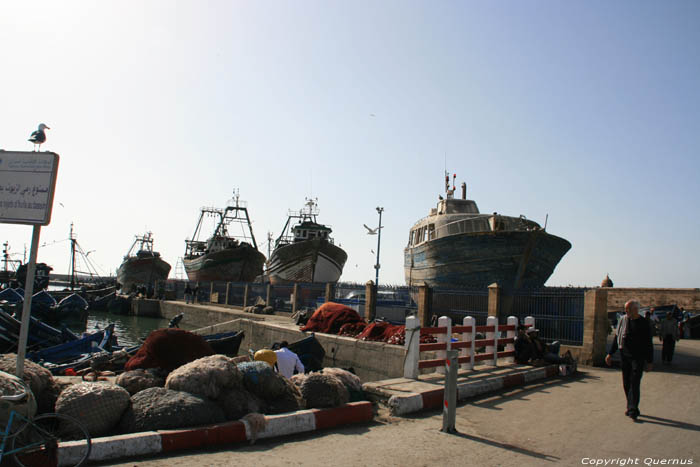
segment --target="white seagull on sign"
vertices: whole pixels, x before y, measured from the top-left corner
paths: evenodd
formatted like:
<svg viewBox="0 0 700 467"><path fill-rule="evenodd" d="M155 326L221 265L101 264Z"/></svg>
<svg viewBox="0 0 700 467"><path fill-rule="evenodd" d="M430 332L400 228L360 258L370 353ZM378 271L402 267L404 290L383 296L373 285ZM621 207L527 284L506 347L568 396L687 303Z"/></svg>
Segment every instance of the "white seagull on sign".
<svg viewBox="0 0 700 467"><path fill-rule="evenodd" d="M51 129L43 123L39 124L38 129L33 132L28 140L33 143L35 152L37 150L36 146L39 145L39 151L41 146L46 140L46 135L44 131L46 129Z"/></svg>
<svg viewBox="0 0 700 467"><path fill-rule="evenodd" d="M377 235L379 228L383 228L384 226L373 229L372 229L365 224L362 225L367 229L368 232L366 233L369 235Z"/></svg>

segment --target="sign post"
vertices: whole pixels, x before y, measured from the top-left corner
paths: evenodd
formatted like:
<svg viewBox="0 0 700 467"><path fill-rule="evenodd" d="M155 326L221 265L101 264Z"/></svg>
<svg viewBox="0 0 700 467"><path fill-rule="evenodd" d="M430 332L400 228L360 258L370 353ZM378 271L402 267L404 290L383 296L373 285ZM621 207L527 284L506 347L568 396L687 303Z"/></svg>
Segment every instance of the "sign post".
<svg viewBox="0 0 700 467"><path fill-rule="evenodd" d="M443 425L441 431L445 433L456 433L456 412L457 394L458 358L458 350L447 350L445 364L445 382L443 402Z"/></svg>
<svg viewBox="0 0 700 467"><path fill-rule="evenodd" d="M21 378L23 377L32 299L41 226L49 224L51 216L59 159L57 154L50 152L16 152L0 151L0 223L33 225L32 239L25 283L25 292L17 354L16 375Z"/></svg>

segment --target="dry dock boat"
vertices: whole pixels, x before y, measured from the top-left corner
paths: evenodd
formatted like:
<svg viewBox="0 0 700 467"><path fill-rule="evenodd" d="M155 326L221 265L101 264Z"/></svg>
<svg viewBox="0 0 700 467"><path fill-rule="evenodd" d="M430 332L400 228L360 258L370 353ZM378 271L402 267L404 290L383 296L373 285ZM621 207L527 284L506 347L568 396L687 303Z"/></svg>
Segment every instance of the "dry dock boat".
<svg viewBox="0 0 700 467"><path fill-rule="evenodd" d="M186 249L183 262L189 281L208 281L247 282L254 281L256 277L262 274L265 257L258 249L253 232L247 208L244 202L240 201L237 194L225 209L206 207L201 208L200 216L195 231L191 240L186 240ZM215 229L211 237L205 241L198 240L202 230L203 219L208 216L214 217L217 222ZM242 235L234 236L229 232L231 224L237 224L241 227Z"/></svg>
<svg viewBox="0 0 700 467"><path fill-rule="evenodd" d="M121 284L123 292L129 292L133 287L142 285L147 286L152 286L158 281L167 279L171 266L161 258L159 253L153 250L153 238L151 232L147 232L144 236L135 236L135 240L117 271L117 280Z"/></svg>
<svg viewBox="0 0 700 467"><path fill-rule="evenodd" d="M462 196L460 200L454 197L455 187L450 188L449 174L445 174L446 198L441 196L436 208L432 208L428 216L416 222L410 231L408 244L404 251L405 279L408 286L427 285L440 288L483 287L496 283L507 289L543 286L553 272L557 264L572 246L567 240L547 233L539 224L522 216L514 217L497 214L481 214L475 202L466 198L466 184L462 182Z"/></svg>
<svg viewBox="0 0 700 467"><path fill-rule="evenodd" d="M337 282L340 277L347 258L345 251L335 245L330 235L332 231L330 227L317 223L318 208L315 200L307 199L305 206L300 212L289 212L287 220L281 234L275 243L275 248L267 264L267 273L269 280L273 285L294 282L320 283ZM296 225L291 224L296 220Z"/></svg>

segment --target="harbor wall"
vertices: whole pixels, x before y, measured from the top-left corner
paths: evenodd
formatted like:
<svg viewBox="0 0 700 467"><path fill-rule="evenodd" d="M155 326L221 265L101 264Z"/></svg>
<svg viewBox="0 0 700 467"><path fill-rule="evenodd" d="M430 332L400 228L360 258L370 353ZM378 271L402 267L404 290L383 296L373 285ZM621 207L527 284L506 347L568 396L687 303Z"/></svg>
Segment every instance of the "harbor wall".
<svg viewBox="0 0 700 467"><path fill-rule="evenodd" d="M635 299L639 301L642 306L657 306L677 304L679 307L683 307L687 310L700 311L700 288L600 288L608 292L608 312L623 312L625 302L631 299Z"/></svg>
<svg viewBox="0 0 700 467"><path fill-rule="evenodd" d="M185 313L185 321L188 328L198 328L197 333L204 334L242 330L245 334L239 353L243 353L251 349L256 350L284 340L292 343L310 335L299 331L299 327L290 321L288 317L282 317L274 315L253 315L234 308L200 305L194 305L171 301L160 301L160 313L163 318L170 319L180 313ZM403 376L404 347L378 342L362 341L352 338L326 334L316 333L316 338L326 351L324 366L330 367L353 368L356 374L364 381L372 381Z"/></svg>

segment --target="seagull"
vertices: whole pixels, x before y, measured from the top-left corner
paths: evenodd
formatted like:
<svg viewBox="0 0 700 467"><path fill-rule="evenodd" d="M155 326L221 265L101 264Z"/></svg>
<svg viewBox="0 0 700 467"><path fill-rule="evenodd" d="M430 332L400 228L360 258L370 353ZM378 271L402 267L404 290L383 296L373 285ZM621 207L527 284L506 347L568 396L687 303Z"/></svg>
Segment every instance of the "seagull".
<svg viewBox="0 0 700 467"><path fill-rule="evenodd" d="M38 125L38 130L33 132L28 140L34 144L34 149L36 152L36 145L39 145L39 151L41 146L46 140L46 135L44 131L46 129L50 129L46 124L42 123Z"/></svg>
<svg viewBox="0 0 700 467"><path fill-rule="evenodd" d="M373 113L370 113L369 116L371 117L375 117L377 116Z"/></svg>
<svg viewBox="0 0 700 467"><path fill-rule="evenodd" d="M368 235L377 235L379 228L383 228L384 226L373 229L372 229L365 224L362 225L368 230Z"/></svg>

